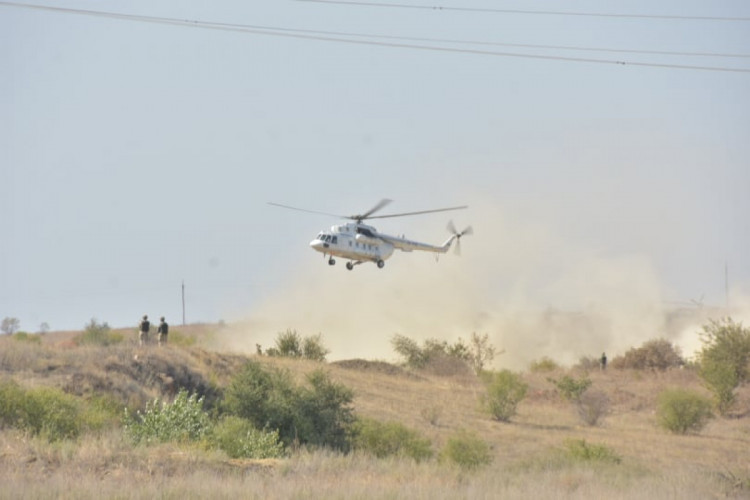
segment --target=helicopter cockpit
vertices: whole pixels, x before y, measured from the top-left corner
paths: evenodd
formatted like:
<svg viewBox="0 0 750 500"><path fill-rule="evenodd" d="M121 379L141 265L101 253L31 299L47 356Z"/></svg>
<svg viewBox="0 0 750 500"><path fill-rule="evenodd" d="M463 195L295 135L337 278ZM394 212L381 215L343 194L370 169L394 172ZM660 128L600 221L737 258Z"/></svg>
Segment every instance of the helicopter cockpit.
<svg viewBox="0 0 750 500"><path fill-rule="evenodd" d="M317 235L316 240L321 241L325 243L337 244L338 240L337 236L322 232Z"/></svg>

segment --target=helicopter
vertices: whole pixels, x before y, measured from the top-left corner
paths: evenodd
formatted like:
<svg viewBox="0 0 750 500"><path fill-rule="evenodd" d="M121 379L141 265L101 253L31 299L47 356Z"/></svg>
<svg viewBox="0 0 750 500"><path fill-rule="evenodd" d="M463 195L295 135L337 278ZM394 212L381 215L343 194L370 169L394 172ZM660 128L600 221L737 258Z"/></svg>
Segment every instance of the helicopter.
<svg viewBox="0 0 750 500"><path fill-rule="evenodd" d="M355 266L368 262L375 263L378 268L383 268L387 259L391 257L396 249L406 252L417 250L445 254L456 240L455 253L460 255L460 237L474 233L471 225L458 232L451 220L448 224L447 228L451 235L442 245L433 245L407 239L403 236L393 236L378 232L375 227L363 223L364 220L409 216L465 209L469 206L460 206L412 212L383 215L373 215L393 201L389 199L383 199L364 214L346 216L304 209L276 203L267 202L271 205L293 210L347 219L354 221L333 226L328 230L321 231L308 245L316 251L322 253L328 260L328 264L332 266L336 263L335 257L347 259L346 268L351 271Z"/></svg>

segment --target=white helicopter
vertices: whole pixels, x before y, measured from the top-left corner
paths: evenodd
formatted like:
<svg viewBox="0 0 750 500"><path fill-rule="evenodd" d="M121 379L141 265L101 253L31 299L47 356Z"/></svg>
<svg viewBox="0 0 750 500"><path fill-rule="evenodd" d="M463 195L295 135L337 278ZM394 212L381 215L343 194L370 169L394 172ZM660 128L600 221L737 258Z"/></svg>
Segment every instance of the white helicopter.
<svg viewBox="0 0 750 500"><path fill-rule="evenodd" d="M384 215L373 215L392 201L384 198L373 208L361 215L345 216L310 210L269 202L268 204L288 209L349 219L353 222L332 226L329 231L321 231L309 245L315 250L324 254L330 266L336 263L334 257L347 258L346 269L351 270L357 265L367 262L374 262L379 268L383 268L386 260L391 257L396 248L407 253L416 250L445 254L456 240L455 252L460 254L460 237L474 233L470 225L459 233L451 221L447 224L452 236L439 246L432 245L378 232L373 226L365 225L363 221L369 219L398 217L464 209L468 206L461 206L413 212Z"/></svg>

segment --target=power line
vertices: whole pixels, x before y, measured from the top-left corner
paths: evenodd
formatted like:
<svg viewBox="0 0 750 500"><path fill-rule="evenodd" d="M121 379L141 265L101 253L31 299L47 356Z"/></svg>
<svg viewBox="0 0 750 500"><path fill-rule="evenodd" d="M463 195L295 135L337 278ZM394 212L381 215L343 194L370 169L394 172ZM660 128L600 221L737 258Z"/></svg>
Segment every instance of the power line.
<svg viewBox="0 0 750 500"><path fill-rule="evenodd" d="M620 49L574 46L529 44L451 39L424 37L414 37L350 32L328 31L285 28L257 27L260 29L313 34L347 37L395 40L472 45L487 46L496 46L537 49L600 52L679 56L700 57L750 58L750 54L697 52L663 51L631 49ZM230 26L243 26L241 25L226 25Z"/></svg>
<svg viewBox="0 0 750 500"><path fill-rule="evenodd" d="M486 13L498 13L532 15L570 16L585 17L624 18L646 19L716 21L734 21L745 22L750 21L750 17L695 16L677 15L657 15L589 12L555 11L511 9L487 8L432 6L400 3L366 2L343 0L296 0L302 2L333 4L356 6L393 8L447 11L456 11Z"/></svg>
<svg viewBox="0 0 750 500"><path fill-rule="evenodd" d="M332 34L332 32L317 32L310 30L296 30L280 27L268 27L238 24L221 23L182 19L117 13L113 12L76 9L0 1L0 5L16 7L52 11L56 12L152 23L245 33L250 34L353 44L452 53L472 54L477 55L572 62L649 67L746 73L750 73L750 69L712 66L705 66L598 59L590 58L489 51L485 50L412 44L347 38L352 36L372 38L376 37L387 38L382 35L349 34L345 35Z"/></svg>

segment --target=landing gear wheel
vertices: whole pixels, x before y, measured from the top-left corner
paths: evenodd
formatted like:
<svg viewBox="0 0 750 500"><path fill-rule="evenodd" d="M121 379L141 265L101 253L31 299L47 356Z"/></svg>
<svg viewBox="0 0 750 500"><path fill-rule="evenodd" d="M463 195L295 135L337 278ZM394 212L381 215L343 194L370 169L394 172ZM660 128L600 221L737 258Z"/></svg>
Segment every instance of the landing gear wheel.
<svg viewBox="0 0 750 500"><path fill-rule="evenodd" d="M383 268L385 264L383 260L378 260L377 263L377 267L382 269Z"/></svg>
<svg viewBox="0 0 750 500"><path fill-rule="evenodd" d="M352 269L353 271L354 266L352 262L347 262L346 264L346 268L351 271Z"/></svg>
<svg viewBox="0 0 750 500"><path fill-rule="evenodd" d="M330 258L328 262L328 264L332 266L335 265L335 261L336 262L333 258Z"/></svg>

